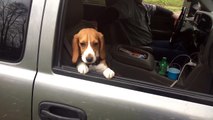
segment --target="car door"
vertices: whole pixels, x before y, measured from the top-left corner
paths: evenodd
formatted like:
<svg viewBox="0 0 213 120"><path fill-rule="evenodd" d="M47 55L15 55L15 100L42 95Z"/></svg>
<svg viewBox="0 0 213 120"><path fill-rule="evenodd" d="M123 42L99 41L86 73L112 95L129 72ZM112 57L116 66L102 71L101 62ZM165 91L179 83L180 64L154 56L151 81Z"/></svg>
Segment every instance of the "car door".
<svg viewBox="0 0 213 120"><path fill-rule="evenodd" d="M36 75L37 63L37 58L39 38L40 28L43 9L44 4L44 0L33 0L35 1L27 0L24 1L20 0L0 0L0 31L1 31L0 35L1 39L0 48L0 105L0 120L31 120L31 102L33 86L33 82Z"/></svg>
<svg viewBox="0 0 213 120"><path fill-rule="evenodd" d="M209 120L213 119L213 107L208 105L194 102L192 100L188 100L175 95L167 94L161 91L162 88L158 86L140 85L134 85L130 83L126 84L123 79L117 76L111 80L107 80L101 76L91 73L86 75L82 75L77 72L75 67L57 66L53 66L55 59L60 59L60 55L55 55L60 47L54 47L61 43L62 39L58 39L57 35L64 32L58 29L57 22L60 22L57 17L63 16L64 9L69 8L77 13L79 12L74 8L78 6L78 0L47 0L46 3L42 27L39 53L38 72L34 85L33 98L33 120L41 119L42 120L142 120L140 119L149 120L157 119L160 120L169 120L173 119L182 120ZM67 1L72 1L72 7L64 7Z"/></svg>

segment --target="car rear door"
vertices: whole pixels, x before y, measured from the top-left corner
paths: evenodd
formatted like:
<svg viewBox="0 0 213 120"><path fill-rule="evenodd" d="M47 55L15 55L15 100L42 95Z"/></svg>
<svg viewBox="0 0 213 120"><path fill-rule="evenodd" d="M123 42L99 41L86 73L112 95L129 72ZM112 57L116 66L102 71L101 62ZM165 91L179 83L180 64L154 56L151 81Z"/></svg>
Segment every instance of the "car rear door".
<svg viewBox="0 0 213 120"><path fill-rule="evenodd" d="M34 79L36 75L37 65L37 61L39 38L40 30L42 15L44 4L44 0L32 0L34 1L28 0L23 1L21 0L0 0L0 27L1 35L0 60L0 120L31 120L31 102Z"/></svg>
<svg viewBox="0 0 213 120"><path fill-rule="evenodd" d="M40 47L39 52L38 73L34 84L33 99L33 120L39 120L37 119L46 120L92 120L142 120L140 119L149 120L157 119L160 120L169 120L173 119L184 120L209 120L213 119L212 110L213 112L213 107L210 106L182 100L159 95L158 92L147 91L146 87L135 87L126 85L121 82L112 82L121 80L121 78L117 77L110 81L100 77L88 75L79 75L74 68L69 71L66 71L61 68L53 68L53 56L57 50L54 46L56 33L57 25L57 17L61 15L59 13L63 7L62 0L47 0L46 3L42 27Z"/></svg>

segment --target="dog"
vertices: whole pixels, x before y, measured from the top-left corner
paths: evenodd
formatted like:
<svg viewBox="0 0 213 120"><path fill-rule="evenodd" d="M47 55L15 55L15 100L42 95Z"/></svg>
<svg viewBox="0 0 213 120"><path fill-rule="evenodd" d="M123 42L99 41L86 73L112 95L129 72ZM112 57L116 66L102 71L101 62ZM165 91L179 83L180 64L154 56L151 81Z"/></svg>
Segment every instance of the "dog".
<svg viewBox="0 0 213 120"><path fill-rule="evenodd" d="M107 79L111 79L115 74L115 72L108 67L106 63L106 55L105 50L104 37L102 33L93 28L82 28L78 33L74 35L72 43L72 63L77 64L77 69L79 73L84 74L88 73L90 69L91 70L94 70L103 74Z"/></svg>

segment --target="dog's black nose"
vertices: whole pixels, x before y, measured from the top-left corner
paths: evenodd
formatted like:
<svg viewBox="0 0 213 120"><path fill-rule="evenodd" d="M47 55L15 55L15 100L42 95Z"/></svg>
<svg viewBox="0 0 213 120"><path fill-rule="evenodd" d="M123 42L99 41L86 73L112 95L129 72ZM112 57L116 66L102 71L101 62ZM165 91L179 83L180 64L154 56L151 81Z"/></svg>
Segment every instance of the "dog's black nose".
<svg viewBox="0 0 213 120"><path fill-rule="evenodd" d="M87 62L92 62L93 60L93 58L92 57L88 57L86 58Z"/></svg>

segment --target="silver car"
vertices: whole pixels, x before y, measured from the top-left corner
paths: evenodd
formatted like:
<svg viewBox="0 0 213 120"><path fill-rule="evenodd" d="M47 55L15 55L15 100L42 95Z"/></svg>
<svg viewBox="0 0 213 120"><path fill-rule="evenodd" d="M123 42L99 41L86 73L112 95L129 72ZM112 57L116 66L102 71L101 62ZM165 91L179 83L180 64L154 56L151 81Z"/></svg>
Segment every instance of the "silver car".
<svg viewBox="0 0 213 120"><path fill-rule="evenodd" d="M78 73L75 66L71 61L71 43L73 35L77 30L81 21L85 24L93 23L107 8L107 0L6 0L0 0L0 120L213 120L213 45L213 0L189 0L185 1L176 29L171 28L166 19L161 16L154 16L151 27L154 39L163 39L175 41L181 39L186 40L188 44L187 48L192 48L190 54L183 55L183 58L176 57L170 62L174 62L181 70L177 80L173 80L166 76L158 75L158 69L159 60L156 60L150 49L132 47L131 45L116 44L106 41L115 39L119 41L126 35L121 33L122 27L117 23L98 29L105 35L107 54L107 64L115 71L116 75L113 79L108 80L98 73L92 71L85 75ZM122 52L119 48L124 48L140 54L144 53L147 57L141 61L137 58L133 58ZM188 61L188 55L191 61Z"/></svg>

